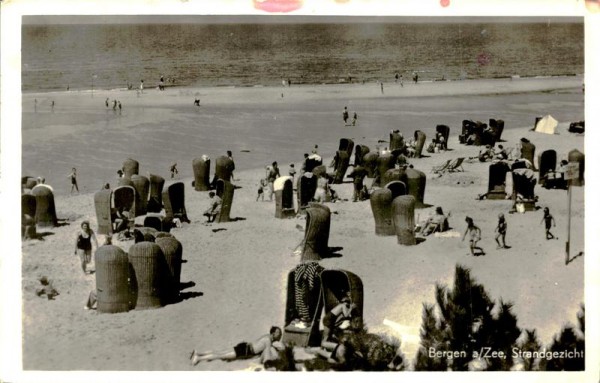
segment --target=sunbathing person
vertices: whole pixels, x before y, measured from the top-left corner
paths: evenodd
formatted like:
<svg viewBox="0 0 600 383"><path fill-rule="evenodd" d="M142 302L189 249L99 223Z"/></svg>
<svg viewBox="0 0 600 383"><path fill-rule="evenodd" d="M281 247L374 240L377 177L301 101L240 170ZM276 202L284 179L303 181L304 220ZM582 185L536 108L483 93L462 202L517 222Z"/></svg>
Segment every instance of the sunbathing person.
<svg viewBox="0 0 600 383"><path fill-rule="evenodd" d="M196 365L201 361L211 361L216 359L225 360L247 359L253 357L260 356L260 362L263 363L267 361L277 359L279 355L277 349L283 349L283 345L279 342L282 336L282 330L278 327L273 326L270 330L269 334L264 335L253 342L241 342L232 348L216 352L210 351L202 352L198 352L194 349L190 355L192 365Z"/></svg>
<svg viewBox="0 0 600 383"><path fill-rule="evenodd" d="M346 329L352 329L352 320L354 319L356 312L356 305L354 304L349 296L344 296L341 300L339 304L335 306L332 310L325 315L323 319L323 325L324 327L321 347L327 350L332 351L338 344L338 340Z"/></svg>
<svg viewBox="0 0 600 383"><path fill-rule="evenodd" d="M479 161L484 162L494 159L495 155L494 149L489 145L486 145L486 146L485 150L481 150L478 155Z"/></svg>
<svg viewBox="0 0 600 383"><path fill-rule="evenodd" d="M451 215L444 215L442 208L438 206L435 211L434 215L428 218L421 232L425 237L437 231L440 232L446 231L448 228L448 223L447 218Z"/></svg>
<svg viewBox="0 0 600 383"><path fill-rule="evenodd" d="M317 355L326 359L327 363L333 368L337 370L352 370L359 366L357 362L362 356L348 339L344 339L340 343L336 343L332 350L322 347L315 347L307 348L306 351Z"/></svg>

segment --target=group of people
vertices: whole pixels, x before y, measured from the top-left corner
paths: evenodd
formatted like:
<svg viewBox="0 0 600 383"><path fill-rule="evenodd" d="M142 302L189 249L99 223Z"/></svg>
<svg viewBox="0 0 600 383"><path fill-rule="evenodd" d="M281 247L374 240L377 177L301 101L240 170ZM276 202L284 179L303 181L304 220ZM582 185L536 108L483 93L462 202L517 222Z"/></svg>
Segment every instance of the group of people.
<svg viewBox="0 0 600 383"><path fill-rule="evenodd" d="M122 108L122 105L120 101L115 99L111 103L109 98L106 98L105 103L106 108L109 108L112 103L112 109L116 111L118 107L119 112Z"/></svg>
<svg viewBox="0 0 600 383"><path fill-rule="evenodd" d="M342 117L345 125L347 126L351 125L348 123L349 117L349 112L347 106L345 106L343 111L342 113ZM353 112L353 117L351 123L352 126L355 126L357 122L358 118L357 112Z"/></svg>

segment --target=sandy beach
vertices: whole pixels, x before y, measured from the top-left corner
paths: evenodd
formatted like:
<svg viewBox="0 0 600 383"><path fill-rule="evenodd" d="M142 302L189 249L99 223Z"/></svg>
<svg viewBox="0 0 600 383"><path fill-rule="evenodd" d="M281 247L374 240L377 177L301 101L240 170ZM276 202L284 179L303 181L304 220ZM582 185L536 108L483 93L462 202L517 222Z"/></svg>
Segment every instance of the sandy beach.
<svg viewBox="0 0 600 383"><path fill-rule="evenodd" d="M456 237L429 237L421 244L409 247L398 245L395 237L376 237L369 200L352 204L352 183L332 186L345 201L327 204L332 212L329 246L342 247L341 256L320 261L325 268L349 270L358 275L364 284L364 321L371 332L385 332L400 338L410 368L418 347L423 303L434 303L435 282L451 284L456 263L468 267L494 300L512 301L520 329L536 329L541 342L546 346L565 323L576 324L576 314L584 300L584 256L564 266L568 202L566 191L535 188L539 206L549 206L556 220L556 241L545 240L541 211L510 215L511 200L475 200L487 190L489 163L464 162L464 172L436 176L430 169L452 158L476 156L480 148L458 144L461 120L504 119L503 146L513 148L523 136L536 145L536 154L552 148L562 160L572 148L584 151L584 136L567 132L570 122L584 120L583 77L573 76L550 78L527 78L394 84L385 82L383 94L378 84L303 85L287 87L201 88L168 88L164 91L106 90L22 94L22 175L43 176L54 187L57 215L66 225L42 230L44 238L22 243L23 370L226 371L254 369L258 360L202 363L195 367L189 366L188 351L221 349L266 333L271 325L283 326L288 272L300 261L293 251L303 238L305 219L275 219L275 202L255 202L258 182L268 164L277 160L284 175L292 162L299 168L303 155L317 144L328 165L342 137L352 138L355 144L386 147L390 129L399 129L407 138L417 129L425 132L429 143L437 124L450 125L449 151L409 161L428 176L424 202L432 206L415 212L422 221L438 205L451 214L450 227L463 235L465 216L473 217L484 235L480 245L488 252L484 257L471 257L467 243ZM97 227L92 194L107 182L116 186L116 171L129 156L140 162L140 174L154 173L186 184L186 206L191 222L171 231L183 245L182 282L195 282L183 292L183 301L157 309L107 315L82 309L90 290L94 288L95 276L84 276L71 248L81 221L89 220L94 231ZM231 215L239 221L203 226L207 192L195 192L192 187L192 159L207 153L213 160L230 149L234 154L236 189ZM571 254L584 251L584 188L572 188ZM500 212L507 216L509 250L495 250L494 229ZM554 135L532 132L535 116L551 115L560 122ZM51 301L34 295L41 274L50 278L61 295ZM358 126L344 126L340 116L344 106L358 113ZM69 195L69 174L72 167L77 167L80 194ZM175 180L169 178L169 166L176 161L179 172ZM123 110L105 106L105 99L121 101ZM114 241L126 251L134 241ZM383 324L385 319L400 325L395 329Z"/></svg>

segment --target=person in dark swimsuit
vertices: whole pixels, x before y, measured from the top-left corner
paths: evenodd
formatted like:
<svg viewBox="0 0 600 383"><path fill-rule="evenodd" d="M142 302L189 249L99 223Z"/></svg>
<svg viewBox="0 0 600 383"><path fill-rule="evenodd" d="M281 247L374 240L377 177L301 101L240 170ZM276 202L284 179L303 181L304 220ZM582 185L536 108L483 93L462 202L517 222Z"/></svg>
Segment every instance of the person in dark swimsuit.
<svg viewBox="0 0 600 383"><path fill-rule="evenodd" d="M75 249L74 254L79 255L81 263L81 267L85 275L90 273L87 270L87 265L91 262L92 248L93 250L92 243L97 249L98 243L95 234L91 228L88 221L83 221L81 224L81 229L78 233L75 240Z"/></svg>
<svg viewBox="0 0 600 383"><path fill-rule="evenodd" d="M71 193L70 191L71 195L75 189L78 193L79 191L77 181L77 179L76 168L72 168L72 172L71 173L68 177L70 177L71 181Z"/></svg>

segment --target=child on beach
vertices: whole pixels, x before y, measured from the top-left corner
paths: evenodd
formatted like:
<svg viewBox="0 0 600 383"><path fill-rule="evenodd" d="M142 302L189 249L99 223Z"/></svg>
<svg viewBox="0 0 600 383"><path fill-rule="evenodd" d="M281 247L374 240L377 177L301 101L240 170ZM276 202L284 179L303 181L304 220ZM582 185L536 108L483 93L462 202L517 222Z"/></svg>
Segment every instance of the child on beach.
<svg viewBox="0 0 600 383"><path fill-rule="evenodd" d="M550 213L548 207L544 207L544 215L542 219L541 223L544 222L545 224L545 228L546 238L547 240L557 238L555 239L559 239L550 232L551 227L556 225L555 221L553 217Z"/></svg>
<svg viewBox="0 0 600 383"><path fill-rule="evenodd" d="M470 242L470 247L471 255L475 256L482 255L486 255L482 248L477 246L477 242L481 240L481 232L480 228L475 225L473 219L467 216L465 220L467 223L467 228L463 236L462 241L466 238L467 234L469 234ZM480 251L476 255L475 251L476 249Z"/></svg>
<svg viewBox="0 0 600 383"><path fill-rule="evenodd" d="M175 163L170 167L171 179L172 179L178 174L177 163Z"/></svg>
<svg viewBox="0 0 600 383"><path fill-rule="evenodd" d="M260 182L259 180L258 192L256 200L257 201L261 198L263 202L264 200L264 189L268 184L266 179L265 178L261 178Z"/></svg>
<svg viewBox="0 0 600 383"><path fill-rule="evenodd" d="M497 226L495 230L496 234L495 239L498 245L497 247L498 249L502 248L506 249L509 248L506 244L505 239L507 228L507 224L504 216L501 212L498 217L498 222Z"/></svg>
<svg viewBox="0 0 600 383"><path fill-rule="evenodd" d="M72 172L66 177L69 177L71 181L71 189L70 193L72 194L75 189L79 194L79 191L77 181L76 168L72 168Z"/></svg>

